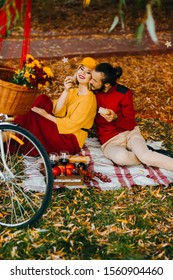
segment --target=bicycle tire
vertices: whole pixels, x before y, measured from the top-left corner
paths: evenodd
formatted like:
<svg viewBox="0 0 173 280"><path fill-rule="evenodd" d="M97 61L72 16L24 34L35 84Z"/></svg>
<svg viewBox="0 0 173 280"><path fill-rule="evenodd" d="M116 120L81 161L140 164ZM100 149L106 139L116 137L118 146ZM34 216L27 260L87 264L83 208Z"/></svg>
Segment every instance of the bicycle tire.
<svg viewBox="0 0 173 280"><path fill-rule="evenodd" d="M0 146L0 151L1 155L0 160L0 225L10 227L21 227L33 224L36 221L42 216L49 204L51 197L53 181L52 171L48 155L40 142L35 136L25 129L17 125L7 123L5 124L0 124L0 134L2 131L2 149ZM3 149L4 151L4 155L7 166L6 168L2 159Z"/></svg>

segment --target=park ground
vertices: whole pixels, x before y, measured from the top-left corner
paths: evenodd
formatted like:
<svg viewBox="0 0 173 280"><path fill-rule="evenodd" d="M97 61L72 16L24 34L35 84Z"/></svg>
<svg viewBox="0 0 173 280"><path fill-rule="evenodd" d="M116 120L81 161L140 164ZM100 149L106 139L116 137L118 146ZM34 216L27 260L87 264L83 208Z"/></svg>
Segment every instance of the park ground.
<svg viewBox="0 0 173 280"><path fill-rule="evenodd" d="M66 260L127 259L134 259L169 260L173 259L173 239L172 235L173 225L173 191L172 184L168 186L148 186L144 187L134 186L131 190L124 188L117 191L109 191L101 192L92 188L85 189L67 190L60 192L53 192L52 200L48 209L41 220L31 228L15 229L0 228L0 259L33 259L50 260L61 259ZM173 56L172 47L168 48L164 45L167 40L173 43L172 34L172 21L170 5L160 14L156 11L156 24L159 34L161 50L156 52L156 48L146 34L148 52L133 52L129 50L125 53L104 51L101 55L94 54L98 62L107 61L115 65L119 65L124 69L120 82L133 90L138 123L146 140L163 141L164 146L173 152L173 72ZM96 37L104 38L113 20L115 8L112 1L106 1L104 5L100 0L83 11L81 1L76 1L74 6L70 0L69 4L63 5L61 1L37 1L33 2L33 15L32 36L41 40L44 33L46 39L56 35L67 40L77 36L87 36L92 34ZM83 56L82 51L75 55L69 55L66 64L62 60L63 56L55 56L45 60L46 64L51 67L55 75L55 81L51 90L53 92L61 90L64 77L67 73L71 74ZM122 31L120 27L111 34L120 40L129 36L130 40L138 22L131 14L127 12L126 31ZM0 61L8 65L18 66L18 59L10 59ZM16 30L11 36L16 36ZM55 9L51 7L56 3ZM42 52L38 49L38 55Z"/></svg>

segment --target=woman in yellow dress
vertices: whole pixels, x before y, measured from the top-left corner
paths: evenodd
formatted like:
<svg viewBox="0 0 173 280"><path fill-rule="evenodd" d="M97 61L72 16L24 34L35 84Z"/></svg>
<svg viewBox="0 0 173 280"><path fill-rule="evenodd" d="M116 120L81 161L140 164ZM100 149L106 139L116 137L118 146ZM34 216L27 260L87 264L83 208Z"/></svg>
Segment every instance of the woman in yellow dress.
<svg viewBox="0 0 173 280"><path fill-rule="evenodd" d="M58 152L61 150L68 150L70 154L78 153L83 146L88 135L88 130L92 127L96 113L96 98L92 91L89 90L89 82L91 79L91 73L96 65L96 61L90 57L86 57L81 62L75 75L76 83L74 83L74 78L69 76L65 78L64 85L65 88L60 97L53 103L47 95L40 95L36 98L30 111L25 115L16 117L14 122L25 128L36 136L40 141L48 153L53 152Z"/></svg>

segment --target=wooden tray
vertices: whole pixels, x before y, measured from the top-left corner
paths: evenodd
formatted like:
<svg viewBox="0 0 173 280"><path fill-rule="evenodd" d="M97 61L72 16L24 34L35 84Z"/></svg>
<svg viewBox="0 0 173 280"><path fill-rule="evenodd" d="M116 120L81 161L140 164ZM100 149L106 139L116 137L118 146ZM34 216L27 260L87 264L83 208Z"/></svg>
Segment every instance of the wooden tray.
<svg viewBox="0 0 173 280"><path fill-rule="evenodd" d="M54 186L65 187L78 187L76 188L82 187L82 188L87 186L84 186L84 176L80 175L76 175L66 176L62 175L64 176L56 176L54 179Z"/></svg>

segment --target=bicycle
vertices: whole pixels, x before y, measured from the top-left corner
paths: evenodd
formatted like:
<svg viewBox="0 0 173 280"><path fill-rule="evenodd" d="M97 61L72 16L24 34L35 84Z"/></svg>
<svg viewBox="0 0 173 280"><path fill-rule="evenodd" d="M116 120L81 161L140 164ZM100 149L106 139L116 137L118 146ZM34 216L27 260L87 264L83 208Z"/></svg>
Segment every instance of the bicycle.
<svg viewBox="0 0 173 280"><path fill-rule="evenodd" d="M49 203L51 196L53 182L53 178L51 166L48 155L40 142L35 136L25 129L15 124L9 122L3 117L0 123L0 225L10 227L21 227L31 225L43 215Z"/></svg>

